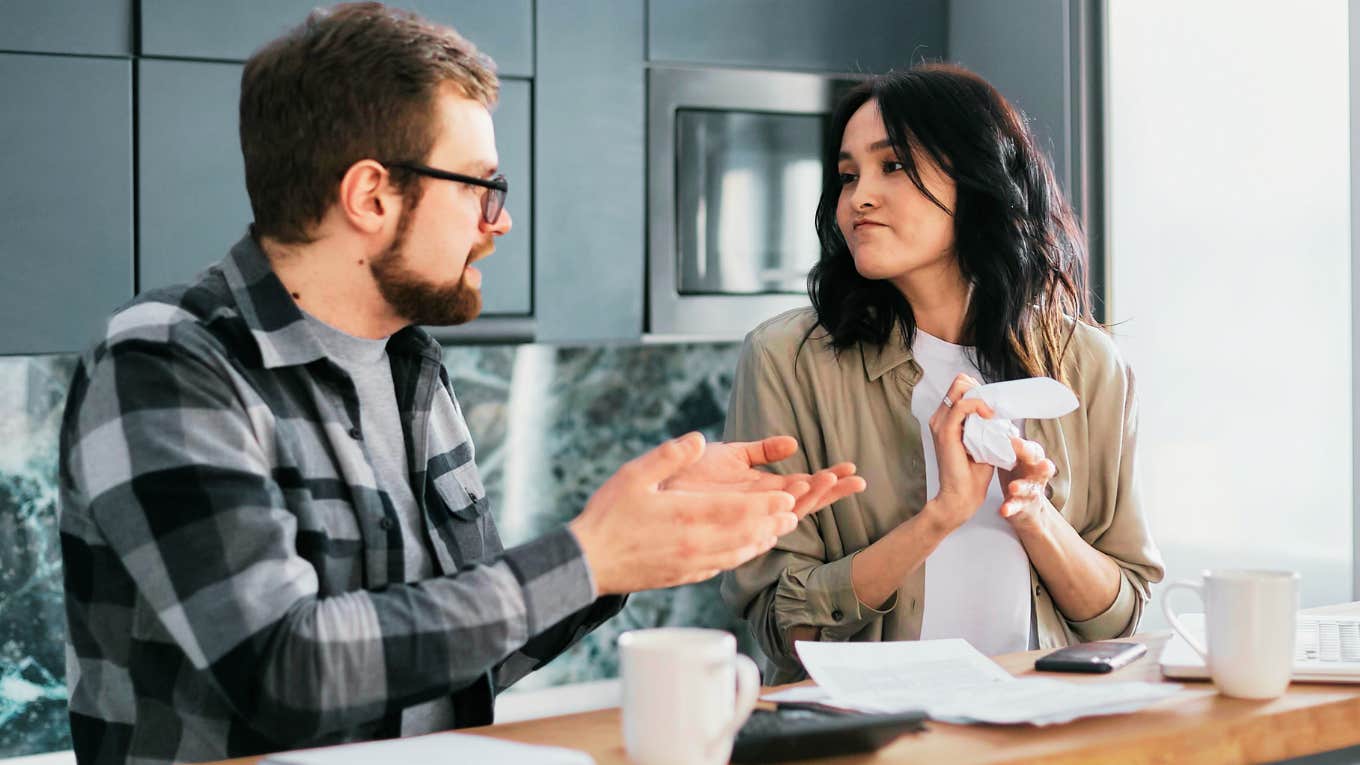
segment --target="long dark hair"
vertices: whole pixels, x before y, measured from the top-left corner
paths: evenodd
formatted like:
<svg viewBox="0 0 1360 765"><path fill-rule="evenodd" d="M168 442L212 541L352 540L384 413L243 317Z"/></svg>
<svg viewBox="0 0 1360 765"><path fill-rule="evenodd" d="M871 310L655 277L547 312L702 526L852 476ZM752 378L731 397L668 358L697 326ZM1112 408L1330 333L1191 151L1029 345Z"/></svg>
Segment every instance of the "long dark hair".
<svg viewBox="0 0 1360 765"><path fill-rule="evenodd" d="M910 180L931 200L952 215L956 256L964 279L973 287L963 329L965 342L975 348L977 367L989 381L1038 376L1061 377L1060 365L1076 320L1098 326L1091 314L1085 279L1085 246L1082 231L1057 184L1048 159L1040 150L1022 115L980 76L954 65L931 63L910 70L871 77L846 93L833 113L816 222L822 255L808 276L808 291L820 325L829 332L831 345L838 350L861 343L881 346L890 340L895 325L901 325L908 345L914 340L916 326L910 304L890 281L868 279L859 274L835 216L842 188L837 167L840 144L848 121L861 105L876 100L890 141ZM926 191L913 157L913 149L936 164L956 184L956 206L950 211Z"/></svg>

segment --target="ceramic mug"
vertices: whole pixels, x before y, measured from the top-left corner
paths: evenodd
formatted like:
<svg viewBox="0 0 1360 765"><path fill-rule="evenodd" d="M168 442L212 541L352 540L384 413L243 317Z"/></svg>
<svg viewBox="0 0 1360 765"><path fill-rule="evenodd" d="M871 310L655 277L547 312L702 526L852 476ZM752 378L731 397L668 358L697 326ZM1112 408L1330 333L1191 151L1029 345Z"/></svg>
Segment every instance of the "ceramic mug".
<svg viewBox="0 0 1360 765"><path fill-rule="evenodd" d="M693 628L659 628L627 632L619 637L623 693L622 714L625 745L630 759L639 765L717 765L728 762L735 734L751 714L760 691L760 673L752 660L736 651L736 639L725 631Z"/></svg>
<svg viewBox="0 0 1360 765"><path fill-rule="evenodd" d="M1203 572L1202 582L1180 581L1168 585L1163 591L1162 608L1170 624L1205 661L1214 684L1225 695L1249 699L1269 699L1282 695L1290 682L1294 661L1297 613L1299 606L1299 574L1291 571L1250 570L1209 570ZM1193 590L1204 602L1206 642L1192 635L1176 617L1170 605L1170 594L1177 589Z"/></svg>

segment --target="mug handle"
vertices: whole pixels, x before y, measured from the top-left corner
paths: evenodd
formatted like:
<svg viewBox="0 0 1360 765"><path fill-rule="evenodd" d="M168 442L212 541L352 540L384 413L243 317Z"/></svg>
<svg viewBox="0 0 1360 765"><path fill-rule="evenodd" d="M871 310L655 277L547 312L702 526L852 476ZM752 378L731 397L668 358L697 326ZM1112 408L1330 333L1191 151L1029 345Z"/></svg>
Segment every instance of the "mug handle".
<svg viewBox="0 0 1360 765"><path fill-rule="evenodd" d="M1208 658L1208 653L1203 643L1189 632L1175 614L1170 605L1170 594L1177 589L1193 590L1203 604L1204 600L1203 584L1198 582L1183 580L1168 584L1163 590L1162 609L1168 621L1174 630L1207 662Z"/></svg>
<svg viewBox="0 0 1360 765"><path fill-rule="evenodd" d="M760 687L760 675L755 661L744 655L739 653L734 656L737 681L736 695L733 716L715 738L710 741L707 748L710 759L716 756L721 748L730 744L738 731L750 716L758 699Z"/></svg>

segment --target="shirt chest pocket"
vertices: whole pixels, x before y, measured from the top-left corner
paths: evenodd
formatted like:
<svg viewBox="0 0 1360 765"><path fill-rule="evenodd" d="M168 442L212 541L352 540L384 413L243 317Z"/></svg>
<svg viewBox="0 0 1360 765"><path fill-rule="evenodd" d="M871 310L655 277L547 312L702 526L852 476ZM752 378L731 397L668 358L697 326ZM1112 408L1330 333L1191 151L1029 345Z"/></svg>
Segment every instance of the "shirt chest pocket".
<svg viewBox="0 0 1360 765"><path fill-rule="evenodd" d="M432 516L437 519L438 531L449 546L457 565L463 566L481 559L488 555L499 551L499 545L488 514L489 504L483 484L474 465L470 463L461 468L445 472L432 480L433 496Z"/></svg>

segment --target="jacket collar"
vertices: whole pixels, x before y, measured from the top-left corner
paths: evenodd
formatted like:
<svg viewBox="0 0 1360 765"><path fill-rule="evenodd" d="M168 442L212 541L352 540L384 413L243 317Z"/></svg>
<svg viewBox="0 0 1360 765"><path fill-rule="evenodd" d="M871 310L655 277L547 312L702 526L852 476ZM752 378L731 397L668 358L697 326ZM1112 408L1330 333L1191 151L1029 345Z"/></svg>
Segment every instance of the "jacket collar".
<svg viewBox="0 0 1360 765"><path fill-rule="evenodd" d="M862 342L860 344L865 374L870 381L875 381L896 367L913 360L913 355L910 348L905 341L905 336L900 325L895 323L888 341L878 346Z"/></svg>

